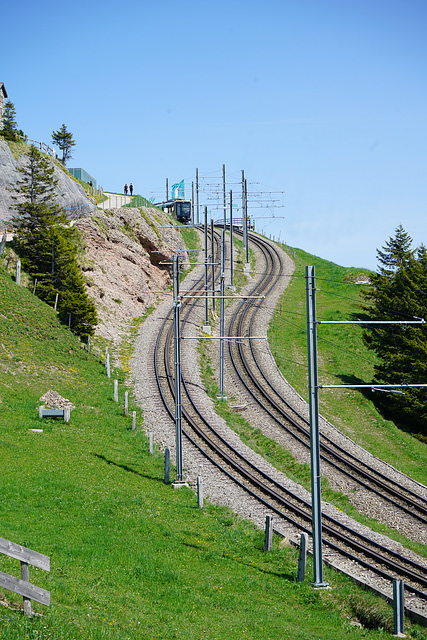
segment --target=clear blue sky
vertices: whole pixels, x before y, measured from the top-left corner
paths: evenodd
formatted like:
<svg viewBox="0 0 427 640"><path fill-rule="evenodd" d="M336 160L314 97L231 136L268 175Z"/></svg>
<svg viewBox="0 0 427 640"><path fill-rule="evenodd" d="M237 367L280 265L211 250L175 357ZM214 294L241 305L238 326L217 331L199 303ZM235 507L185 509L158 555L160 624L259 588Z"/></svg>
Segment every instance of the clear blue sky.
<svg viewBox="0 0 427 640"><path fill-rule="evenodd" d="M223 163L227 171L227 190L241 193L237 184L244 168L250 192L283 191L283 209L253 209L259 227L297 247L346 266L376 268L376 249L382 246L400 223L414 239L414 246L427 242L427 186L426 175L427 135L427 0L218 0L214 2L133 0L74 3L25 1L6 4L2 11L0 76L16 109L18 124L30 138L50 143L51 133L65 123L77 142L70 166L83 167L107 190L122 192L123 183L132 181L136 192L149 197L163 197L166 176L171 184L185 178L188 198L197 167L201 176L221 184Z"/></svg>

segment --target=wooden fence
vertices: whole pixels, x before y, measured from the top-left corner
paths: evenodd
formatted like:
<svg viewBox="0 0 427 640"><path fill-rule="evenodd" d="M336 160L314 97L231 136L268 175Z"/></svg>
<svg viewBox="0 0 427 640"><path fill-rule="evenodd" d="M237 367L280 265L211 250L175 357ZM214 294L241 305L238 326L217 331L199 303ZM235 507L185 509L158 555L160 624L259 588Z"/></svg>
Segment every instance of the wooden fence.
<svg viewBox="0 0 427 640"><path fill-rule="evenodd" d="M45 605L50 605L50 592L31 584L29 580L29 564L46 571L50 571L50 558L44 555L21 546L0 537L0 553L19 560L21 564L21 579L16 578L0 571L0 587L7 589L23 596L24 612L27 615L31 615L31 599Z"/></svg>

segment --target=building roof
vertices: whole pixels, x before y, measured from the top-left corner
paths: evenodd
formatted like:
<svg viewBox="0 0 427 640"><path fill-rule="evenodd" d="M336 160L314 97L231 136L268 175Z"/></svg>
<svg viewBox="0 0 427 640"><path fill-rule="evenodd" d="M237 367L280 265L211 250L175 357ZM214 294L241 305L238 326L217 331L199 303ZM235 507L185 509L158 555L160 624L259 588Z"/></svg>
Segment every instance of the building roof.
<svg viewBox="0 0 427 640"><path fill-rule="evenodd" d="M0 89L3 93L3 94L6 99L8 96L5 88L4 83L0 82Z"/></svg>

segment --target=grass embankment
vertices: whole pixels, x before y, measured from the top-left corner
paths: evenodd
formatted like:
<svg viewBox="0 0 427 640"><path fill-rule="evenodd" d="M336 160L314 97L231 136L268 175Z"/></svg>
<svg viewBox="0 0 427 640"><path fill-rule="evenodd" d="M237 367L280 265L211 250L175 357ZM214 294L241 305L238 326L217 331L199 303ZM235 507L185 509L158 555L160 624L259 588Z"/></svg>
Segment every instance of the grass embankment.
<svg viewBox="0 0 427 640"><path fill-rule="evenodd" d="M362 299L361 291L365 285L355 284L358 275L370 276L368 270L342 267L296 249L294 258L296 267L290 285L281 297L268 333L271 349L278 365L286 378L307 401L308 397L307 366L307 346L305 276L305 265L314 265L316 270L316 288L317 316L319 320L353 320L361 310ZM374 454L422 483L427 485L426 445L400 429L390 420L385 420L372 402L372 392L352 389L324 389L319 392L320 412L346 434ZM372 382L375 354L366 348L362 340L362 327L355 325L319 325L318 330L319 384L359 384Z"/></svg>
<svg viewBox="0 0 427 640"><path fill-rule="evenodd" d="M0 639L36 638L40 640L103 639L129 640L147 638L208 640L251 638L324 640L391 637L384 631L361 631L350 626L348 617L353 609L367 612L371 597L355 595L354 587L343 578L327 570L325 575L335 589L330 592L314 592L308 583L296 583L296 551L290 548L279 549L277 539L272 553L263 553L263 534L228 511L208 504L199 511L193 492L186 489L176 492L163 483L163 456L149 456L147 441L141 430L131 431L131 418L123 416L123 374L115 369L112 375L120 380L120 405L113 402L113 384L99 359L87 353L76 338L60 325L54 311L10 279L0 259L0 441L2 465L1 518L0 536L50 556L51 573L30 568L31 582L52 592L52 605L48 608L33 602L33 608L44 616L27 619L20 613L0 607ZM40 396L52 388L77 405L68 424L56 419L39 420L37 410ZM19 562L0 556L1 570L19 577ZM367 624L391 625L391 611L387 607L378 620L378 607ZM14 606L23 601L20 597L5 591L4 595ZM426 638L422 631L414 627L418 638ZM43 434L29 430L43 428Z"/></svg>

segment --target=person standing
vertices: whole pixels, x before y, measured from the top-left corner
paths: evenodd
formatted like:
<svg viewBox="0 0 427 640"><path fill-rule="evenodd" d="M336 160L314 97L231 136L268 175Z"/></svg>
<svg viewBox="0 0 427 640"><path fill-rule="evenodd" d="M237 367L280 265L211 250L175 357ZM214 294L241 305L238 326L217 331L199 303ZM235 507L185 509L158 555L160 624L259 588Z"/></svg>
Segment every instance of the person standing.
<svg viewBox="0 0 427 640"><path fill-rule="evenodd" d="M127 195L128 193L128 187L127 182L124 186L124 194Z"/></svg>
<svg viewBox="0 0 427 640"><path fill-rule="evenodd" d="M133 185L131 182L129 186L130 195L132 196L133 194Z"/></svg>

